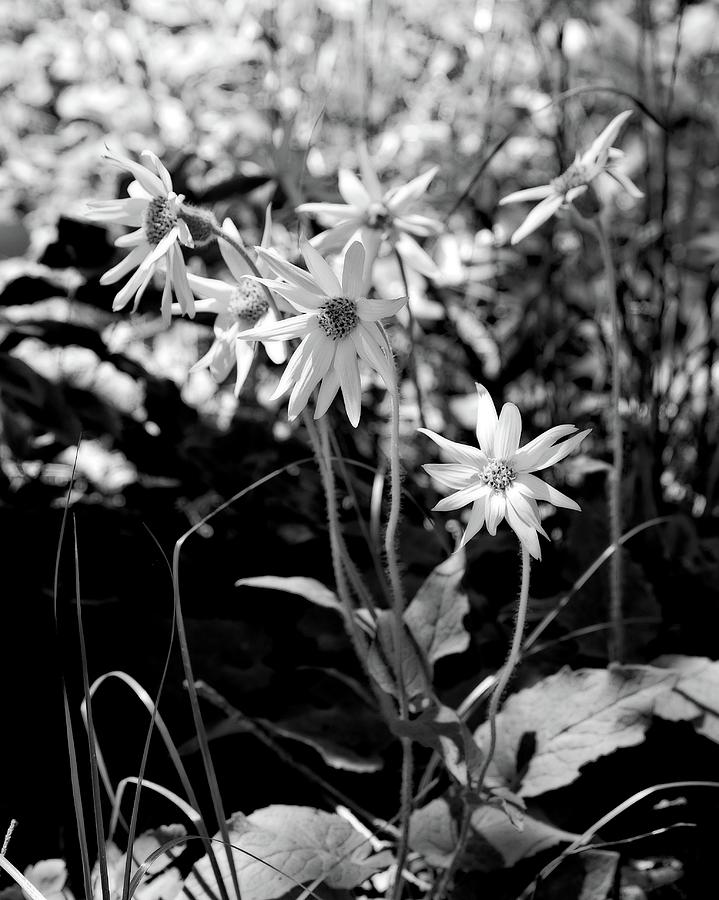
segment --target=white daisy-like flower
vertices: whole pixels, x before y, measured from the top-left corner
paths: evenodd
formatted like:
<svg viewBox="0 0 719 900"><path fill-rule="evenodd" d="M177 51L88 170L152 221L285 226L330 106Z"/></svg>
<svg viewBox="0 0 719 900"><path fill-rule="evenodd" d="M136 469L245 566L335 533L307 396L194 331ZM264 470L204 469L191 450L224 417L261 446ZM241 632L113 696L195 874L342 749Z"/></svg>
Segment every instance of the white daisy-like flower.
<svg viewBox="0 0 719 900"><path fill-rule="evenodd" d="M189 285L200 299L195 302L196 311L216 314L214 329L215 339L208 352L192 367L191 372L207 367L215 381L222 383L236 365L235 396L238 396L250 370L254 357L256 342L239 339L238 334L256 326L275 323L277 318L261 285L247 276L253 273L239 252L224 240L220 240L219 245L222 256L235 281L230 284L221 280L188 274ZM267 342L262 344L272 361L279 364L286 360L285 343ZM235 242L242 244L241 236L230 218L224 220L222 228ZM268 207L261 247L268 248L271 238L271 213ZM257 259L257 265L263 275L271 274L263 260ZM172 312L181 313L181 307L173 303Z"/></svg>
<svg viewBox="0 0 719 900"><path fill-rule="evenodd" d="M349 421L356 428L361 415L361 390L358 360L362 359L379 374L390 390L395 379L392 353L380 320L393 315L408 301L406 297L390 300L371 299L364 295L365 248L358 242L352 243L345 257L341 283L325 260L307 241L302 241L301 250L309 271L305 271L284 260L275 251L258 248L258 255L279 278L275 280L261 279L271 290L285 298L298 313L277 323L254 328L238 335L246 340L281 341L302 338L287 365L272 399L278 398L291 389L288 410L290 422L304 409L314 388L320 385L314 413L315 420L324 415L340 389Z"/></svg>
<svg viewBox="0 0 719 900"><path fill-rule="evenodd" d="M451 462L425 465L424 469L440 484L455 491L433 507L437 511L452 511L472 503L472 510L460 546L464 546L485 525L492 536L504 517L534 559L541 559L538 534L548 537L540 523L537 501L546 501L556 506L577 510L581 509L573 500L531 473L545 469L563 459L576 448L587 435L589 430L578 432L574 425L562 425L551 428L520 449L519 445L522 424L519 409L512 403L505 403L498 418L494 404L487 390L477 383L478 401L477 430L479 449L451 441L427 429L418 429L436 443Z"/></svg>
<svg viewBox="0 0 719 900"><path fill-rule="evenodd" d="M113 302L113 310L123 309L134 295L134 311L155 272L164 265L166 274L161 305L162 316L167 325L170 321L173 292L178 299L182 312L192 317L195 313L194 300L189 284L180 245L192 247L194 243L187 224L180 216L184 196L174 193L169 172L154 153L145 149L140 156L146 161L144 166L128 159L107 154L105 158L119 167L127 170L136 178L128 187L129 198L109 201L91 201L86 216L93 221L130 226L137 229L115 240L115 246L132 248L130 253L119 263L103 275L100 280L102 285L115 283L135 269L134 274L116 295Z"/></svg>
<svg viewBox="0 0 719 900"><path fill-rule="evenodd" d="M338 173L338 187L345 204L317 202L301 204L296 212L310 214L329 229L312 239L312 246L324 254L341 250L354 240L361 240L366 250L366 264L368 273L383 241L395 248L406 264L422 274L435 279L440 271L429 256L414 238L436 235L444 228L439 220L410 212L411 208L426 192L438 169L434 167L407 183L388 189L382 187L364 144L360 144L358 151L361 179L350 170L340 169Z"/></svg>
<svg viewBox="0 0 719 900"><path fill-rule="evenodd" d="M499 205L524 201L540 200L512 236L511 243L516 244L537 229L561 208L566 208L589 190L593 180L603 173L612 177L634 199L643 198L643 193L617 165L624 156L623 151L611 146L626 120L632 115L632 110L621 112L611 121L583 154L578 153L572 165L563 173L548 184L518 191L504 197L499 201Z"/></svg>

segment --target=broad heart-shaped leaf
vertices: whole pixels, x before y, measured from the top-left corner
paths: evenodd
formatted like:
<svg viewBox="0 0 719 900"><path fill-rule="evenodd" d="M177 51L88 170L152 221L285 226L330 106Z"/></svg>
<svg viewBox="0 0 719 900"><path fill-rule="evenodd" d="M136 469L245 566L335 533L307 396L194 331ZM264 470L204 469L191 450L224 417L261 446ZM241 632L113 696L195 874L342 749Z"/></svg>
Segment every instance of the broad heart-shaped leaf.
<svg viewBox="0 0 719 900"><path fill-rule="evenodd" d="M463 786L476 784L476 777L481 766L482 755L470 731L454 710L442 705L434 705L413 720L407 721L396 720L392 725L393 731L400 737L407 737L435 750L440 754L448 771Z"/></svg>
<svg viewBox="0 0 719 900"><path fill-rule="evenodd" d="M354 888L376 872L389 866L394 860L389 850L372 855L372 849L366 838L341 816L310 807L279 805L272 805L247 815L234 814L228 823L230 843L242 850L232 850L242 896L248 900L273 900L287 893L299 884L308 885L318 881L332 888L345 889ZM208 897L203 882L219 897L219 891L208 857L204 856L196 863L185 884L188 895L197 898ZM225 852L215 852L223 879L231 896L233 887L227 858Z"/></svg>
<svg viewBox="0 0 719 900"><path fill-rule="evenodd" d="M300 576L291 577L269 576L259 576L255 577L243 578L235 582L236 587L246 586L286 592L300 596L317 605L338 610L340 614L344 612L341 604L336 594L320 582L312 578Z"/></svg>
<svg viewBox="0 0 719 900"><path fill-rule="evenodd" d="M431 695L432 664L442 657L466 650L469 644L469 635L463 625L463 618L469 611L468 598L459 586L465 570L465 555L463 550L452 555L432 571L407 608L403 616L406 628L402 649L402 663L406 690L410 699L421 694ZM395 652L391 613L383 611L378 618L375 638L371 646L368 661L369 671L383 690L389 693L396 693L394 685Z"/></svg>
<svg viewBox="0 0 719 900"><path fill-rule="evenodd" d="M396 695L395 680L396 655L395 648L395 635L393 615L390 611L383 610L377 615L376 632L367 657L367 666L370 674L383 691ZM401 644L401 664L405 688L410 699L431 693L431 687L427 665L421 658L419 649L412 635L405 630L404 639Z"/></svg>
<svg viewBox="0 0 719 900"><path fill-rule="evenodd" d="M466 595L459 587L464 574L466 561L463 549L452 555L432 571L405 611L404 618L417 643L431 664L445 656L465 651L469 645L469 635L463 625L463 619L469 612L469 603Z"/></svg>
<svg viewBox="0 0 719 900"><path fill-rule="evenodd" d="M562 842L571 842L579 836L562 830L529 815L525 816L522 830L516 829L502 810L490 805L483 805L472 814L472 835L465 854L459 867L467 871L489 871L506 866L511 866L520 860ZM430 864L440 868L447 868L456 846L458 833L446 799L438 798L412 814L410 824L410 846L425 857Z"/></svg>
<svg viewBox="0 0 719 900"><path fill-rule="evenodd" d="M612 667L608 669L586 669L574 671L565 668L537 684L510 697L497 719L497 745L487 778L487 785L506 785L522 797L532 797L568 784L577 778L582 766L620 748L641 743L659 698L674 687L678 677L673 671L645 666ZM528 744L535 749L521 773L517 771L518 750ZM489 725L485 722L474 735L481 747L486 747L489 739Z"/></svg>
<svg viewBox="0 0 719 900"><path fill-rule="evenodd" d="M655 710L656 715L672 721L692 720L697 733L719 743L719 663L703 657L692 657L676 655L666 655L657 659L653 664L659 667L670 669L677 674L678 678L673 691L659 698Z"/></svg>

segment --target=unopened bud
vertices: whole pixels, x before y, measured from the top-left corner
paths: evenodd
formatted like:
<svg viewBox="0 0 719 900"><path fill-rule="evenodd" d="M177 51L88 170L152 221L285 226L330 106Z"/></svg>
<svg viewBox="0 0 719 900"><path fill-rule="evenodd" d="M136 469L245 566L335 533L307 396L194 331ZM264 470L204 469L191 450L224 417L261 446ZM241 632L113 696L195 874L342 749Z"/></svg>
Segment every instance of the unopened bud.
<svg viewBox="0 0 719 900"><path fill-rule="evenodd" d="M195 247L206 245L216 239L216 232L220 227L214 215L211 211L198 207L191 206L183 204L179 213L180 218L185 222L187 226L194 243Z"/></svg>

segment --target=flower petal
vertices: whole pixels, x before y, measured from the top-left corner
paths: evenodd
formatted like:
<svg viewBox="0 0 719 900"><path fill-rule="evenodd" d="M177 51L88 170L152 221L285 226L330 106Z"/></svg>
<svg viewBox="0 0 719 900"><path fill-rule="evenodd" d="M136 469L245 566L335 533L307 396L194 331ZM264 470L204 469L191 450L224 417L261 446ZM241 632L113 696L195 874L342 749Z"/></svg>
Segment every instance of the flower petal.
<svg viewBox="0 0 719 900"><path fill-rule="evenodd" d="M173 189L172 180L167 169L156 154L149 150L143 150L140 155L144 159L149 160L150 165L147 168L153 168L160 179L165 189L169 194Z"/></svg>
<svg viewBox="0 0 719 900"><path fill-rule="evenodd" d="M625 173L613 168L610 168L605 171L609 175L634 199L638 200L643 198L644 194Z"/></svg>
<svg viewBox="0 0 719 900"><path fill-rule="evenodd" d="M337 278L327 262L311 245L307 240L301 241L300 248L310 273L325 295L329 297L337 297L341 295L341 287Z"/></svg>
<svg viewBox="0 0 719 900"><path fill-rule="evenodd" d="M453 511L474 502L481 496L486 496L488 493L486 484L476 480L475 482L459 490L440 501L433 507L433 511L442 512Z"/></svg>
<svg viewBox="0 0 719 900"><path fill-rule="evenodd" d="M517 477L515 484L521 484L527 487L531 491L531 495L536 499L548 502L555 506L581 511L580 506L572 499L555 488L545 483L544 481L533 475L528 473L523 473Z"/></svg>
<svg viewBox="0 0 719 900"><path fill-rule="evenodd" d="M316 322L317 317L309 313L304 313L296 316L291 316L273 323L265 324L240 332L238 337L243 340L275 341L279 340L283 341L295 338L304 337L313 331L317 331Z"/></svg>
<svg viewBox="0 0 719 900"><path fill-rule="evenodd" d="M366 144L363 140L358 147L358 161L362 182L373 202L381 202L384 194L383 190L377 175L376 170L370 158Z"/></svg>
<svg viewBox="0 0 719 900"><path fill-rule="evenodd" d="M519 410L514 403L505 403L500 413L494 441L494 456L499 459L508 460L512 458L518 449L522 424Z"/></svg>
<svg viewBox="0 0 719 900"><path fill-rule="evenodd" d="M130 172L143 188L154 197L166 197L168 192L160 178L146 167L127 158L116 156L108 153L103 156L113 164Z"/></svg>
<svg viewBox="0 0 719 900"><path fill-rule="evenodd" d="M476 387L478 396L478 407L476 433L479 445L486 457L496 457L494 445L498 422L498 418L494 404L488 391L481 385L477 383Z"/></svg>
<svg viewBox="0 0 719 900"><path fill-rule="evenodd" d="M105 285L114 283L119 280L127 274L133 269L138 267L145 257L149 249L149 244L135 248L115 266L102 275L100 279L100 284Z"/></svg>
<svg viewBox="0 0 719 900"><path fill-rule="evenodd" d="M407 231L415 235L422 236L432 236L440 233L443 229L443 223L436 219L416 214L409 214L401 216L394 217L394 224L396 228Z"/></svg>
<svg viewBox="0 0 719 900"><path fill-rule="evenodd" d="M546 449L560 439L576 432L577 428L573 425L559 425L551 428L539 435L517 451L512 460L513 468L519 472L531 471L534 467L534 463L545 453Z"/></svg>
<svg viewBox="0 0 719 900"><path fill-rule="evenodd" d="M168 259L169 263L167 277L172 277L173 288L183 311L193 319L195 315L194 298L187 279L187 273L181 250L177 244L173 243L170 247L168 253Z"/></svg>
<svg viewBox="0 0 719 900"><path fill-rule="evenodd" d="M506 507L506 514L507 522L514 531L522 544L534 559L541 560L541 550L536 529L531 525L523 520L517 513L511 502L508 501Z"/></svg>
<svg viewBox="0 0 719 900"><path fill-rule="evenodd" d="M440 273L438 268L431 258L409 234L402 232L397 240L395 245L398 252L410 267L429 278L437 278Z"/></svg>
<svg viewBox="0 0 719 900"><path fill-rule="evenodd" d="M502 206L510 203L519 202L541 200L547 198L556 192L551 185L547 184L517 191L505 196L498 201L498 205Z"/></svg>
<svg viewBox="0 0 719 900"><path fill-rule="evenodd" d="M238 282L245 276L249 274L253 274L250 267L237 249L220 237L218 240L219 249L224 261L231 273L234 279ZM243 247L244 243L234 223L227 217L222 224L222 230L226 235Z"/></svg>
<svg viewBox="0 0 719 900"><path fill-rule="evenodd" d="M408 301L408 297L402 297L391 300L387 300L376 298L362 298L357 306L357 312L361 321L366 322L376 322L382 319L394 316Z"/></svg>
<svg viewBox="0 0 719 900"><path fill-rule="evenodd" d="M487 496L486 507L486 519L487 529L490 535L495 535L497 527L504 517L506 512L507 504L504 492L494 490Z"/></svg>
<svg viewBox="0 0 719 900"><path fill-rule="evenodd" d="M374 370L382 377L388 391L392 391L396 380L394 367L376 340L367 330L361 326L353 331L348 338L353 342L357 354Z"/></svg>
<svg viewBox="0 0 719 900"><path fill-rule="evenodd" d="M533 471L541 470L555 464L571 453L591 431L591 429L587 429L571 437L562 443L551 448L546 451L546 455L540 458L538 462L531 467Z"/></svg>
<svg viewBox="0 0 719 900"><path fill-rule="evenodd" d="M338 185L339 191L346 203L360 210L366 209L369 205L371 201L368 191L356 175L348 169L340 168L338 174Z"/></svg>
<svg viewBox="0 0 719 900"><path fill-rule="evenodd" d="M188 282L194 294L203 299L210 299L215 300L219 311L221 309L226 310L234 292L234 288L220 280L196 275L188 272L187 276ZM208 307L203 307L204 311L208 311Z"/></svg>
<svg viewBox="0 0 719 900"><path fill-rule="evenodd" d="M337 348L335 354L334 367L338 374L344 402L348 418L353 427L357 427L361 413L361 388L357 355L354 344L348 337L337 342Z"/></svg>
<svg viewBox="0 0 719 900"><path fill-rule="evenodd" d="M422 467L427 473L432 478L444 487L454 490L459 490L468 486L470 482L477 477L477 469L473 466L464 465L453 463L439 463L437 464L424 464Z"/></svg>
<svg viewBox="0 0 719 900"><path fill-rule="evenodd" d="M314 418L319 419L327 412L339 389L340 385L339 377L333 366L329 370L323 379L319 390L315 407Z"/></svg>
<svg viewBox="0 0 719 900"><path fill-rule="evenodd" d="M342 278L342 295L351 299L357 299L362 296L364 280L363 278L365 259L365 250L361 242L357 241L352 243L345 255Z"/></svg>
<svg viewBox="0 0 719 900"><path fill-rule="evenodd" d="M342 250L345 246L357 233L360 226L360 219L351 219L342 222L312 238L310 243L316 250L322 254L328 254Z"/></svg>
<svg viewBox="0 0 719 900"><path fill-rule="evenodd" d="M336 343L319 331L309 337L307 348L307 352L305 364L297 376L290 397L288 408L288 417L291 422L306 406L311 392L327 372L335 356Z"/></svg>
<svg viewBox="0 0 719 900"><path fill-rule="evenodd" d="M238 397L250 371L254 360L256 345L255 343L242 341L235 339L234 341L235 357L237 369L234 391L235 397Z"/></svg>
<svg viewBox="0 0 719 900"><path fill-rule="evenodd" d="M309 353L308 349L310 335L306 335L294 351L282 374L281 378L270 399L275 400L287 392L293 384L298 374L302 369Z"/></svg>
<svg viewBox="0 0 719 900"><path fill-rule="evenodd" d="M459 548L464 547L472 537L474 537L481 529L485 522L486 506L490 491L488 487L486 492L480 495L474 502L467 526L460 542Z"/></svg>
<svg viewBox="0 0 719 900"><path fill-rule="evenodd" d="M449 440L438 434L426 428L418 428L417 430L431 439L438 445L440 449L451 461L459 464L473 467L478 470L482 469L488 464L488 459L484 452L480 449Z"/></svg>
<svg viewBox="0 0 719 900"><path fill-rule="evenodd" d="M618 115L609 123L592 143L586 152L581 156L581 162L584 166L596 164L607 154L609 149L614 142L622 126L633 114L633 110L626 110Z"/></svg>
<svg viewBox="0 0 719 900"><path fill-rule="evenodd" d="M270 268L274 273L293 285L298 286L313 294L322 295L323 291L308 272L286 261L276 250L261 248L256 248L258 255Z"/></svg>
<svg viewBox="0 0 719 900"><path fill-rule="evenodd" d="M296 209L297 214L306 214L315 217L324 226L335 226L342 222L350 219L359 222L361 218L361 210L354 206L336 203L312 202L299 205Z"/></svg>
<svg viewBox="0 0 719 900"><path fill-rule="evenodd" d="M389 192L385 201L387 208L392 212L399 215L420 198L427 190L438 170L438 166L435 166L413 179L409 182Z"/></svg>
<svg viewBox="0 0 719 900"><path fill-rule="evenodd" d="M564 196L553 193L532 209L522 224L513 234L511 240L513 246L522 240L551 218L564 203Z"/></svg>

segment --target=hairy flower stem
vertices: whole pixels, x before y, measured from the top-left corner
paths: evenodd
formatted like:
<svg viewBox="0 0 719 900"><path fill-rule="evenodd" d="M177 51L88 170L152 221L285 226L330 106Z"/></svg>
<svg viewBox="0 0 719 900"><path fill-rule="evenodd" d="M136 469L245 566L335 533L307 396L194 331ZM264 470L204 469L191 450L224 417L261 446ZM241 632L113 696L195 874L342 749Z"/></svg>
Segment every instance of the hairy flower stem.
<svg viewBox="0 0 719 900"><path fill-rule="evenodd" d="M610 424L612 447L612 469L607 483L610 524L610 539L614 550L610 563L610 609L611 635L609 649L610 661L622 663L625 656L625 630L622 591L622 551L619 543L622 532L621 497L623 445L621 416L619 407L621 391L620 352L620 334L615 272L608 237L599 217L594 220L596 237L599 243L605 273L610 311L612 365L611 376Z"/></svg>
<svg viewBox="0 0 719 900"><path fill-rule="evenodd" d="M403 284L404 292L408 299L406 307L409 321L408 329L410 342L409 346L408 359L409 371L415 390L418 412L418 419L421 427L426 427L424 412L423 398L421 390L417 368L415 349L415 330L418 330L411 308L409 301L409 285L405 265L399 252L395 249L395 254L399 268Z"/></svg>
<svg viewBox="0 0 719 900"><path fill-rule="evenodd" d="M496 749L496 721L502 697L520 657L528 605L531 558L528 551L521 543L521 579L520 592L511 647L490 701L487 715L490 729L490 740L473 792L479 798L487 773ZM473 804L465 800L459 832L453 856L438 885L434 895L437 900L441 900L451 888L454 875L463 855L470 833Z"/></svg>
<svg viewBox="0 0 719 900"><path fill-rule="evenodd" d="M398 554L397 535L401 505L401 472L399 430L400 407L398 382L396 375L390 390L391 403L390 460L390 511L385 536L385 551L393 602L393 638L395 661L395 669L400 721L408 721L409 709L403 663L403 649L406 638L404 630L404 600ZM401 738L402 760L400 799L400 837L397 853L396 873L392 893L393 900L400 900L403 888L403 871L409 848L409 830L413 799L413 762L411 742L408 738Z"/></svg>
<svg viewBox="0 0 719 900"><path fill-rule="evenodd" d="M336 489L326 416L319 419L319 430L315 425L314 421L305 410L303 416L304 423L308 430L315 452L325 495L332 562L337 592L345 613L346 626L356 654L363 667L368 653L367 642L356 621L350 590L342 558L342 541L337 504Z"/></svg>
<svg viewBox="0 0 719 900"><path fill-rule="evenodd" d="M261 273L243 245L224 232L221 227L214 225L212 229L213 234L219 239L224 240L227 244L231 246L239 253L254 276L261 279ZM267 286L259 282L271 309L278 321L283 318L278 308L276 302L272 293Z"/></svg>

